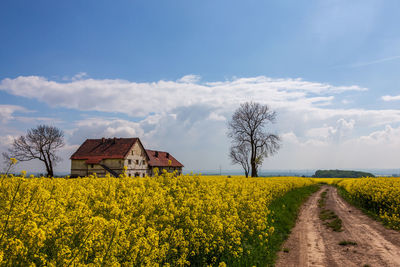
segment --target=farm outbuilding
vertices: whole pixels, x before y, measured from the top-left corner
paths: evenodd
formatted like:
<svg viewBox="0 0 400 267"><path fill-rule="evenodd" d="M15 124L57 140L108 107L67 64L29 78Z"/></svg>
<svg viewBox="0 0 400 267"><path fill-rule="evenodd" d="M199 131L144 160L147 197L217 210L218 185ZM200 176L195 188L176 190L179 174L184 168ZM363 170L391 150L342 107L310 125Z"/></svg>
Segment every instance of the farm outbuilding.
<svg viewBox="0 0 400 267"><path fill-rule="evenodd" d="M131 177L138 177L153 176L156 167L160 172L164 169L169 172L177 171L180 175L184 166L169 153L162 151L145 149L139 138L102 138L100 139L87 139L71 157L71 177L85 176L96 173L99 176L105 176L107 173L116 177L123 173L125 167L126 169L126 174Z"/></svg>

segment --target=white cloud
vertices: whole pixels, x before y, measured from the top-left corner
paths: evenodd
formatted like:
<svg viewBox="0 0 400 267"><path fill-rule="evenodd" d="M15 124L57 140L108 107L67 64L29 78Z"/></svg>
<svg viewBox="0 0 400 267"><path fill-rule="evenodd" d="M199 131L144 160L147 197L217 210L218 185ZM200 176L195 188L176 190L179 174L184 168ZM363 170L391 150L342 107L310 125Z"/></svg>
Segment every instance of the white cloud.
<svg viewBox="0 0 400 267"><path fill-rule="evenodd" d="M387 101L395 101L400 100L400 95L395 96L391 96L387 95L386 96L382 96L382 100Z"/></svg>
<svg viewBox="0 0 400 267"><path fill-rule="evenodd" d="M124 137L143 136L144 132L139 123L134 122L117 118L107 118L94 117L86 119L75 122L75 129L71 132L71 136L68 141L72 144L81 144L85 139L90 138L99 138L104 137L108 138L117 137Z"/></svg>
<svg viewBox="0 0 400 267"><path fill-rule="evenodd" d="M321 141L328 142L338 143L339 142L348 135L350 134L354 127L355 122L354 120L346 121L346 120L342 118L337 121L335 126L331 126L325 125L322 127L318 128L314 128L307 131L307 136Z"/></svg>
<svg viewBox="0 0 400 267"><path fill-rule="evenodd" d="M12 135L6 135L4 136L0 136L0 144L5 147L7 147L7 146L11 145L15 137Z"/></svg>
<svg viewBox="0 0 400 267"><path fill-rule="evenodd" d="M230 108L242 102L251 100L278 106L309 106L313 104L328 105L334 96L324 96L324 94L335 94L347 91L364 91L368 89L353 85L349 86L335 86L325 83L311 82L300 79L275 79L263 76L251 78L238 78L230 81L206 83L198 83L200 77L193 75L188 75L177 81L161 81L149 83L139 83L116 79L112 80L81 79L68 82L58 82L37 76L21 76L14 79L4 78L0 84L0 89L13 95L37 99L53 107L59 106L86 111L92 110L96 111L124 113L136 117L145 116L152 113L168 112L176 108L194 105L206 105L214 107L223 107Z"/></svg>
<svg viewBox="0 0 400 267"><path fill-rule="evenodd" d="M195 83L199 81L201 77L198 75L189 74L191 75L186 75L181 78L177 80L177 82L184 83Z"/></svg>
<svg viewBox="0 0 400 267"><path fill-rule="evenodd" d="M3 124L4 123L15 118L13 114L16 112L27 112L29 111L25 108L20 106L12 105L0 105L0 120Z"/></svg>
<svg viewBox="0 0 400 267"><path fill-rule="evenodd" d="M58 82L35 76L5 79L0 82L0 89L14 95L36 99L55 107L61 106L84 111L102 111L109 114L101 114L84 118L76 117L73 126L62 130L66 132L68 147L59 152L65 160L60 164L59 169L66 171L70 168L68 159L71 153L87 138L139 136L146 147L169 151L184 163L187 169L217 169L220 164L226 169L239 168L230 164L227 154L230 140L226 137L226 122L241 102L254 101L269 105L278 113L277 124L271 126L271 130L282 134L283 146L277 155L265 161L264 168L303 168L344 167L356 163L362 165L361 158L367 162L363 167L378 167L394 163L367 151L380 151L384 146L389 156L395 157L395 146L390 146L389 143L397 144L395 123L400 123L400 110L379 109L373 110L357 108L335 108L333 103L337 95L347 92L364 92L368 89L357 86L336 86L324 83L305 81L301 79L275 79L263 76L246 78L237 78L227 81L200 83L200 76L188 75L176 81L161 81L145 83L138 83L121 80L94 80L81 75L66 82ZM13 113L24 110L11 105L2 105L0 109L0 121L4 124L12 118L22 119ZM119 118L118 113L127 114L135 119ZM5 136L13 133L0 131L0 135ZM367 154L375 160L375 166L370 158L366 159ZM378 142L385 139L390 141L383 144Z"/></svg>
<svg viewBox="0 0 400 267"><path fill-rule="evenodd" d="M295 169L323 169L350 168L355 169L360 168L364 169L383 168L395 168L399 165L398 158L398 152L400 148L400 127L397 128L387 125L380 129L361 136L348 136L340 142L336 142L333 138L328 138L333 127L338 133L340 128L346 128L345 132L353 128L352 122L342 121L337 123L337 127L330 126L323 129L319 129L319 135L315 129L313 136L301 137L297 136L295 132L289 132L282 134L283 146L277 155L267 160L266 168L272 166L277 169L288 169L288 167ZM320 138L324 136L327 138Z"/></svg>
<svg viewBox="0 0 400 267"><path fill-rule="evenodd" d="M85 72L80 72L78 73L72 77L72 79L73 81L80 80L88 76L89 75Z"/></svg>
<svg viewBox="0 0 400 267"><path fill-rule="evenodd" d="M362 136L359 138L359 142L366 145L382 145L399 146L400 144L400 127L398 128L394 128L390 125L386 125L384 129L382 130L377 131L373 132L366 136Z"/></svg>
<svg viewBox="0 0 400 267"><path fill-rule="evenodd" d="M220 121L226 121L226 118L222 115L219 114L215 112L211 112L208 118L211 120Z"/></svg>

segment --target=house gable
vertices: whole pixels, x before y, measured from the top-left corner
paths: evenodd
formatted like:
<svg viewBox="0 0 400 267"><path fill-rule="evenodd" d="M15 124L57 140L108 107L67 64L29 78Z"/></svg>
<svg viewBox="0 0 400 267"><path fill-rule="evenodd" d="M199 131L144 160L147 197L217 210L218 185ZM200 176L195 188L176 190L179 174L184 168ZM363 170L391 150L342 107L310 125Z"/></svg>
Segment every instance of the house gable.
<svg viewBox="0 0 400 267"><path fill-rule="evenodd" d="M142 144L138 138L139 141L134 143L131 148L126 154L124 160L124 165L127 168L126 173L129 176L136 176L143 177L148 174L148 165L149 159Z"/></svg>

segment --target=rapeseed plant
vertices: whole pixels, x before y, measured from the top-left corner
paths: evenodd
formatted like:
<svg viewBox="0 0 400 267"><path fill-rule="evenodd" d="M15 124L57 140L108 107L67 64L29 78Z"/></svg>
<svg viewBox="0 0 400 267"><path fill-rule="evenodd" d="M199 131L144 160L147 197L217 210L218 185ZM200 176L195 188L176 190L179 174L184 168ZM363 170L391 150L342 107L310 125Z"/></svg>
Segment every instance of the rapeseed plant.
<svg viewBox="0 0 400 267"><path fill-rule="evenodd" d="M217 265L224 266L224 262L261 251L267 253L269 240L275 229L271 224L274 217L268 207L271 202L293 189L313 184L313 180L306 178L261 178L247 179L243 177L224 178L217 176L179 175L163 172L159 176L136 179L124 175L120 178L97 178L96 174L78 179L59 178L55 179L41 178L25 178L26 173L11 179L5 179L0 186L0 265L117 265L122 264L127 266L138 265Z"/></svg>

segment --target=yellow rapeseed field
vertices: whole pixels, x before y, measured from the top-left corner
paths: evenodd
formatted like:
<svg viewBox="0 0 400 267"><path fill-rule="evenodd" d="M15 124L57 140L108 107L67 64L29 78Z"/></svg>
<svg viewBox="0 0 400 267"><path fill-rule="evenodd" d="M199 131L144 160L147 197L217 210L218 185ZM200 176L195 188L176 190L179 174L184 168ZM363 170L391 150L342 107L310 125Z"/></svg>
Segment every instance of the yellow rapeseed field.
<svg viewBox="0 0 400 267"><path fill-rule="evenodd" d="M238 258L245 254L250 255L261 248L267 250L269 237L275 231L270 222L274 219L268 207L271 201L283 195L290 190L315 183L311 179L290 177L282 178L251 178L235 177L231 178L190 175L183 175L175 177L171 174L164 173L156 177L138 178L98 178L94 176L75 179L59 178L50 178L1 177L0 194L0 265L47 265L51 266L88 265L121 265L126 266L149 265L222 265L227 259ZM258 243L257 249L252 245Z"/></svg>
<svg viewBox="0 0 400 267"><path fill-rule="evenodd" d="M400 178L362 178L358 179L341 179L340 181L336 181L337 185L346 190L352 201L364 208L373 212L378 215L383 222L392 228L400 230Z"/></svg>

